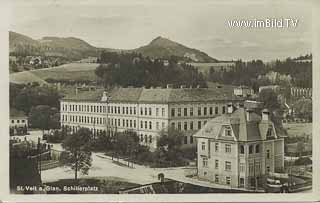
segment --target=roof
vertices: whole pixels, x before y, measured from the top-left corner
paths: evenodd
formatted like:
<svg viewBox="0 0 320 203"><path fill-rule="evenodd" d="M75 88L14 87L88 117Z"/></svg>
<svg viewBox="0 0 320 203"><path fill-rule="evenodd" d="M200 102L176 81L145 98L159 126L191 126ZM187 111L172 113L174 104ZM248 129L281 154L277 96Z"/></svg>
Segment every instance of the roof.
<svg viewBox="0 0 320 203"><path fill-rule="evenodd" d="M265 140L266 138L267 131L272 122L270 121L262 121L261 116L254 112L250 112L250 122L246 117L246 109L240 108L229 114L225 114L212 119L207 122L205 126L194 135L196 137L202 137L212 139L221 139L221 132L224 126L230 126L235 137L239 141L244 141Z"/></svg>
<svg viewBox="0 0 320 203"><path fill-rule="evenodd" d="M233 91L229 91L228 89L210 88L181 88L177 89L167 88L162 89L130 88L115 88L108 93L107 93L110 97L110 101L117 102L123 102L160 103L193 102L204 101L215 101L219 100L223 101L228 100L236 100L241 101L244 99L233 95ZM94 91L81 91L76 94L68 95L61 100L92 101L100 102L104 91L103 89L98 89Z"/></svg>
<svg viewBox="0 0 320 203"><path fill-rule="evenodd" d="M27 117L26 114L22 111L18 110L14 108L10 108L10 118L21 117Z"/></svg>

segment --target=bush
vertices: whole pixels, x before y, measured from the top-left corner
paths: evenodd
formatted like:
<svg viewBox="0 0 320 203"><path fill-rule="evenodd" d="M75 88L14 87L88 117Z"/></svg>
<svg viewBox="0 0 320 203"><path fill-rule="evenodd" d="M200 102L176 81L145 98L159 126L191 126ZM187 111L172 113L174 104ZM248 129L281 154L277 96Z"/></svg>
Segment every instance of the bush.
<svg viewBox="0 0 320 203"><path fill-rule="evenodd" d="M298 159L293 163L296 165L308 165L312 164L312 160L308 157L302 157Z"/></svg>

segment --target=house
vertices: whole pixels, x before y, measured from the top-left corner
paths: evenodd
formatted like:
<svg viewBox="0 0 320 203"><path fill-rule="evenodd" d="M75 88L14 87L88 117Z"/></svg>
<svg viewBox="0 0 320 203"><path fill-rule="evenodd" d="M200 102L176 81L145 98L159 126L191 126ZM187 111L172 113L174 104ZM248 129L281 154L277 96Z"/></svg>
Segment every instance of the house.
<svg viewBox="0 0 320 203"><path fill-rule="evenodd" d="M283 170L284 164L284 139L277 134L273 123L270 119L269 111L265 109L259 114L251 109L246 109L240 106L237 110L232 104L229 104L227 114L219 116L208 121L206 125L193 136L197 139L198 178L204 180L210 181L218 184L229 185L234 188L256 188L264 184L266 175L270 172L275 172Z"/></svg>
<svg viewBox="0 0 320 203"><path fill-rule="evenodd" d="M249 97L254 95L254 92L252 88L245 86L239 86L235 88L234 89L234 95L242 97Z"/></svg>
<svg viewBox="0 0 320 203"><path fill-rule="evenodd" d="M14 108L11 108L10 111L10 127L9 125L10 131L10 135L25 134L27 133L28 127L28 118L23 111L20 111Z"/></svg>

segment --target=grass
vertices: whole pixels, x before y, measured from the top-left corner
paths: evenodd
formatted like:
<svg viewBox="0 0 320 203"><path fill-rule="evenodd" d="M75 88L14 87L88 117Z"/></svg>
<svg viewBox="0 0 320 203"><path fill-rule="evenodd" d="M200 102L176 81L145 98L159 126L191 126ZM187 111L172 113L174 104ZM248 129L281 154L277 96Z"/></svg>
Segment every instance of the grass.
<svg viewBox="0 0 320 203"><path fill-rule="evenodd" d="M60 80L96 80L96 76L94 72L96 68L100 64L88 63L71 63L69 64L65 64L57 67L42 69L27 71L16 73L14 73L10 74L10 82L19 83L28 83L33 82L46 83L45 80L51 78L51 79Z"/></svg>
<svg viewBox="0 0 320 203"><path fill-rule="evenodd" d="M306 134L312 135L312 123L284 123L283 126L287 131L288 132L288 136L302 136Z"/></svg>

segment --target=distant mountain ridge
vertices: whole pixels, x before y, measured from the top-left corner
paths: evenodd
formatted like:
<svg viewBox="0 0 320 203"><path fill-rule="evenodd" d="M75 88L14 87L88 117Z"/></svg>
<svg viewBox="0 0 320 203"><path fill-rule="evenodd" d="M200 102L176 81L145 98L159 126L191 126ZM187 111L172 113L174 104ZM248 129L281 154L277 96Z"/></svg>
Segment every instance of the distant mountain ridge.
<svg viewBox="0 0 320 203"><path fill-rule="evenodd" d="M133 52L133 51L152 58L169 58L171 55L191 60L195 62L218 62L218 60L211 57L207 54L196 49L187 47L181 44L160 36L156 38L146 45L135 49L127 50L94 47L85 41L81 39L73 37L64 37L66 38L47 36L39 40L33 39L25 35L10 31L9 34L9 45L11 54L32 55L47 55L67 57L74 60L77 60L91 56L99 56L100 51L129 52Z"/></svg>
<svg viewBox="0 0 320 203"><path fill-rule="evenodd" d="M190 48L185 46L181 44L160 36L150 42L148 45L147 45L133 50L135 51L142 54L143 55L151 57L164 58L168 58L172 55L180 57L188 58L196 62L218 62L218 60L211 57L207 54L196 49Z"/></svg>

